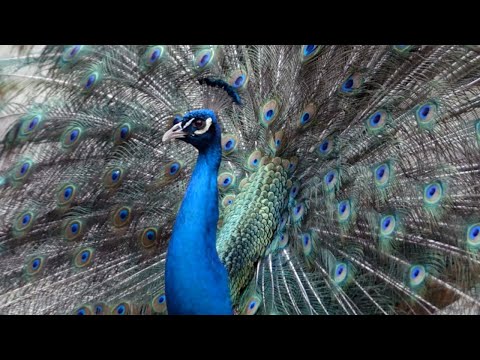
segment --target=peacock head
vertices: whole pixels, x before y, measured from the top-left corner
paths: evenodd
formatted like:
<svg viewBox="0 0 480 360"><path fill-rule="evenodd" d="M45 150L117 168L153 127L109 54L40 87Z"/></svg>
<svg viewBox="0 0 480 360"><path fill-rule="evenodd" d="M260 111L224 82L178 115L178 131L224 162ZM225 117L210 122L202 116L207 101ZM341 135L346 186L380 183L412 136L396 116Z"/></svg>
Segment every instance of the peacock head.
<svg viewBox="0 0 480 360"><path fill-rule="evenodd" d="M164 134L162 141L166 142L172 139L179 139L192 145L200 151L204 151L213 146L220 146L221 132L215 113L211 110L207 109L201 109L188 112L182 117L180 116L176 116L173 121L173 127Z"/></svg>

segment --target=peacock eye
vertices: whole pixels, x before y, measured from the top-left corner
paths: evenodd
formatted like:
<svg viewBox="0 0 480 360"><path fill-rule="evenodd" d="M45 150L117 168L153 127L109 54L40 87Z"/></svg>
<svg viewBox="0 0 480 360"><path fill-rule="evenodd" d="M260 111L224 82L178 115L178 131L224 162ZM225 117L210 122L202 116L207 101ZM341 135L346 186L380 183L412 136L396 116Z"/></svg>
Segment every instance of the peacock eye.
<svg viewBox="0 0 480 360"><path fill-rule="evenodd" d="M194 121L194 126L199 130L203 129L204 128L206 124L203 120L199 119L198 119Z"/></svg>

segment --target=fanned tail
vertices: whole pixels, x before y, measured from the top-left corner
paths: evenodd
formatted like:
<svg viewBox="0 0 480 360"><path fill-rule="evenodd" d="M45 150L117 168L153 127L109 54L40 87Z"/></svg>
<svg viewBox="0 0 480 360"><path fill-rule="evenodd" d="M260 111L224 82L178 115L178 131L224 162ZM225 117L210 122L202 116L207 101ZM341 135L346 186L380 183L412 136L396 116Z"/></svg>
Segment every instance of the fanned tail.
<svg viewBox="0 0 480 360"><path fill-rule="evenodd" d="M1 144L0 171L0 313L166 314L163 278L167 244L197 154L181 142L165 147L160 140L174 118L194 109L209 108L217 112L222 130L222 164L218 180L220 215L217 239L217 250L230 275L231 293L236 312L247 314L433 314L458 299L478 310L480 219L478 214L480 146L479 98L480 54L475 46L332 46L310 45L288 46L107 46L71 45L45 47L43 51L0 62L1 85L16 83L19 97L12 98L0 108L0 119L7 128Z"/></svg>

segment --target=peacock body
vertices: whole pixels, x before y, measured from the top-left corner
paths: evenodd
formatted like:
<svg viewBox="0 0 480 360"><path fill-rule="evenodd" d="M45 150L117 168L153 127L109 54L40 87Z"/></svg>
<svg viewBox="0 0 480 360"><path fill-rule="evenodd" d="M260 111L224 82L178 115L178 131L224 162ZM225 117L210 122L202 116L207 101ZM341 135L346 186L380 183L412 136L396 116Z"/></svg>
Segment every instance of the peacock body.
<svg viewBox="0 0 480 360"><path fill-rule="evenodd" d="M0 61L0 84L5 87L15 84L17 90L0 107L3 135L0 152L0 314L434 314L460 298L468 309L479 310L480 188L480 56L478 46L325 46L317 45L279 46L197 46L113 46L68 45L43 47L42 51Z"/></svg>

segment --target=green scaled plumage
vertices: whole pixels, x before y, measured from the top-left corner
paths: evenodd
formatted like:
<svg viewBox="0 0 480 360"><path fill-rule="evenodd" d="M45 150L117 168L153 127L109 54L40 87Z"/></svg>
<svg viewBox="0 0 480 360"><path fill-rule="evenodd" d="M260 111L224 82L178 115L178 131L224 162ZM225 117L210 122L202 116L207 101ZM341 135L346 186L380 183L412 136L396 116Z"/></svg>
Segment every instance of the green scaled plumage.
<svg viewBox="0 0 480 360"><path fill-rule="evenodd" d="M0 183L0 314L167 314L164 278L166 252L174 222L198 154L191 146L179 141L166 145L161 140L164 133L188 111L207 108L216 112L222 131L222 161L218 178L220 220L217 227L217 250L229 274L232 303L236 314L433 314L460 299L466 311L479 311L480 257L479 187L480 149L480 63L477 46L436 46L404 45L358 46L310 45L273 46L215 45L50 45L21 56L0 61ZM224 82L240 96L242 105L235 104L225 90L204 84L204 78Z"/></svg>

